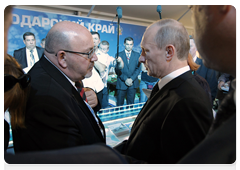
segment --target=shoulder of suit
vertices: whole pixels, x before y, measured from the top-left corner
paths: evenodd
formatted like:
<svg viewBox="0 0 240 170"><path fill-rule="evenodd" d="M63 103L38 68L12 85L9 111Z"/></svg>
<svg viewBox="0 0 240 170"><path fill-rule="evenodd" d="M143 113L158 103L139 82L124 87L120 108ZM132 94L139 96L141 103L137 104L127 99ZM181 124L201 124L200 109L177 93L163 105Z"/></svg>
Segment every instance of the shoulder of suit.
<svg viewBox="0 0 240 170"><path fill-rule="evenodd" d="M136 51L132 50L132 53L136 53L136 54L140 55L140 53Z"/></svg>
<svg viewBox="0 0 240 170"><path fill-rule="evenodd" d="M15 52L22 51L22 50L26 50L26 47L22 47L24 48L21 48L13 51Z"/></svg>
<svg viewBox="0 0 240 170"><path fill-rule="evenodd" d="M36 49L43 50L44 50L44 48L36 46Z"/></svg>

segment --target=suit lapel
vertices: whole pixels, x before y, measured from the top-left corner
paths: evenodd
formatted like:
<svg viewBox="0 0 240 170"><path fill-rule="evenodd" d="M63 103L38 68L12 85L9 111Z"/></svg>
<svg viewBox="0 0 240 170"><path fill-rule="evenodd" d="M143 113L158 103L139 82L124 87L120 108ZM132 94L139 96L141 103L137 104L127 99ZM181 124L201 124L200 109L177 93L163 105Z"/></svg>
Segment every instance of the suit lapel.
<svg viewBox="0 0 240 170"><path fill-rule="evenodd" d="M39 61L42 66L49 75L56 81L74 98L85 116L87 117L92 126L95 130L97 134L103 138L103 137L99 128L96 122L96 121L88 107L86 105L82 98L81 98L79 93L77 91L72 85L61 72L52 65L45 57L41 57L41 58ZM73 119L73 120L77 125L80 123ZM102 127L103 129L105 128L103 127Z"/></svg>
<svg viewBox="0 0 240 170"><path fill-rule="evenodd" d="M127 65L131 66L135 59L133 58L135 57L133 52L132 50L130 57L129 64Z"/></svg>
<svg viewBox="0 0 240 170"><path fill-rule="evenodd" d="M26 47L24 48L23 48L22 52L20 53L22 53L20 57L21 57L21 62L19 62L23 64L22 68L26 68L28 66L27 61Z"/></svg>
<svg viewBox="0 0 240 170"><path fill-rule="evenodd" d="M131 133L132 136L132 133L136 133L139 128L144 120L149 116L168 94L171 89L177 88L177 87L188 79L193 77L191 73L191 71L187 71L187 72L174 79L168 83L160 90L159 90L156 92L153 91L153 95L152 93L150 98L149 98L144 106L138 115L135 121L134 122ZM159 88L154 87L156 91ZM154 86L158 86L158 82L157 84Z"/></svg>
<svg viewBox="0 0 240 170"><path fill-rule="evenodd" d="M124 60L123 58L124 62L124 65L128 66L125 68L129 69L129 66L126 52L125 51L124 49Z"/></svg>

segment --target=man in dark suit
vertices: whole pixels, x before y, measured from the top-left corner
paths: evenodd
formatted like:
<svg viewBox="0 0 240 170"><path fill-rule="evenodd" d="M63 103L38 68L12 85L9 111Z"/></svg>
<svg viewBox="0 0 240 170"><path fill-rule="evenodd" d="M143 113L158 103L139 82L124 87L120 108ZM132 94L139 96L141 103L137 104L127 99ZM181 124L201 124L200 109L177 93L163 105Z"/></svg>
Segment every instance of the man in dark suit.
<svg viewBox="0 0 240 170"><path fill-rule="evenodd" d="M91 76L94 63L97 59L95 54L92 36L86 28L73 22L63 21L54 25L49 32L46 38L46 43L44 55L42 57L33 67L28 74L32 77L31 88L26 109L25 122L26 128L13 130L13 139L15 152L20 152L46 150L65 148L98 143L105 143L105 132L104 127L101 121L88 104L83 100L78 92L74 82L80 81L86 77L90 77Z"/></svg>
<svg viewBox="0 0 240 170"><path fill-rule="evenodd" d="M25 32L23 36L23 41L26 46L25 47L14 51L13 57L17 59L18 63L20 64L23 69L27 67L28 67L28 70L42 57L44 50L43 48L39 47L36 46L36 41L35 36L34 34L30 32Z"/></svg>
<svg viewBox="0 0 240 170"><path fill-rule="evenodd" d="M127 104L134 104L135 94L136 94L136 90L139 86L138 76L141 70L140 65L138 60L140 55L140 54L132 50L134 41L133 42L133 38L129 37L126 37L124 41L125 50L119 53L119 56L122 58L124 65L123 69L121 70L121 74L118 74L117 81L116 90L117 88L117 106L120 106L124 104L124 100L126 95L127 95Z"/></svg>
<svg viewBox="0 0 240 170"><path fill-rule="evenodd" d="M138 115L134 123L128 140L115 147L121 153L149 163L157 163L166 164L175 163L179 160L197 144L204 139L213 121L213 116L210 102L204 90L193 77L187 62L189 50L189 40L187 31L182 24L172 19L165 19L156 22L149 26L144 34L141 44L142 48L142 53L139 59L145 66L148 71L148 75L159 78L159 82L155 85L148 100Z"/></svg>
<svg viewBox="0 0 240 170"><path fill-rule="evenodd" d="M236 7L229 5L194 5L190 6L192 13L192 18L194 29L194 36L197 48L203 60L205 66L212 69L229 74L234 77L236 77ZM218 109L214 123L206 138L192 150L180 161L177 163L188 164L233 164L236 160L236 78L231 85L233 89L223 100Z"/></svg>

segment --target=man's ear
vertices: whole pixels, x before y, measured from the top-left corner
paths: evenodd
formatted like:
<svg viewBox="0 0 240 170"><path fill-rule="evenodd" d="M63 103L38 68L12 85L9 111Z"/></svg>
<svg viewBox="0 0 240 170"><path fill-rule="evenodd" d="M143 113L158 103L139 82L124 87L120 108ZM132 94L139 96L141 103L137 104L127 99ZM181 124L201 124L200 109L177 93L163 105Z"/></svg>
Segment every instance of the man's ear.
<svg viewBox="0 0 240 170"><path fill-rule="evenodd" d="M67 66L66 57L66 53L63 51L58 51L58 53L56 55L58 62L58 63L62 68L66 68Z"/></svg>
<svg viewBox="0 0 240 170"><path fill-rule="evenodd" d="M166 47L166 52L165 57L166 55L166 61L169 62L171 61L173 56L174 56L175 50L174 46L173 45L169 45L167 46Z"/></svg>

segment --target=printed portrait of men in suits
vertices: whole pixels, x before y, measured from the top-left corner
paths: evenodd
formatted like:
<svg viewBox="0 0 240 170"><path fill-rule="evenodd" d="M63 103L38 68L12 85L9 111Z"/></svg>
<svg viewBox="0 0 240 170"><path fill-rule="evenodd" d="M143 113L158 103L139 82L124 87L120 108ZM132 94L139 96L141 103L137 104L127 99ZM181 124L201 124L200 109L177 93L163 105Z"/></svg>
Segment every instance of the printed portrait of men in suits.
<svg viewBox="0 0 240 170"><path fill-rule="evenodd" d="M124 63L124 66L122 70L120 75L118 75L116 88L117 90L117 106L120 106L124 104L124 99L127 94L127 104L134 104L135 94L136 94L136 90L139 86L138 76L140 72L140 69L138 60L140 56L140 54L132 49L133 49L134 42L132 37L126 37L124 41L125 50L124 50L118 54L122 59Z"/></svg>
<svg viewBox="0 0 240 170"><path fill-rule="evenodd" d="M35 35L31 32L25 32L23 35L23 41L25 45L25 47L19 49L14 51L13 57L18 61L23 69L28 68L27 70L28 70L42 57L44 50L43 48L39 47L36 46L36 42Z"/></svg>

